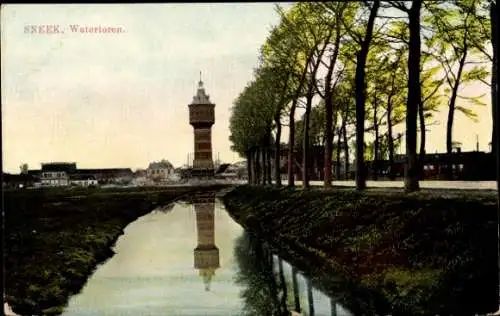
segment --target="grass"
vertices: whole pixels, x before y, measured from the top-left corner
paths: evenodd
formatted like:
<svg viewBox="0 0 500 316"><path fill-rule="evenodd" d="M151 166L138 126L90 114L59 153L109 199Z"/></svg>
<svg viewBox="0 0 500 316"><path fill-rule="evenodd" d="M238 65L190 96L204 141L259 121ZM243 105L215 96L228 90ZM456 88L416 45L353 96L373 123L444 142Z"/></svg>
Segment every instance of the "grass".
<svg viewBox="0 0 500 316"><path fill-rule="evenodd" d="M230 192L223 199L227 210L242 226L261 235L265 239L271 241L276 252L311 276L319 286L332 295L342 296L344 305L361 314L389 313L393 315L462 314L485 313L496 309L498 295L497 284L497 272L496 193L492 191L426 190L417 193L405 194L399 189L370 189L362 193L349 188L315 189L306 190L282 188L241 186Z"/></svg>
<svg viewBox="0 0 500 316"><path fill-rule="evenodd" d="M167 204L182 196L190 195L200 191L221 189L226 186L218 186L209 187L141 188L111 189L70 189L10 190L4 191L5 225L5 288L6 300L15 312L22 315L56 315L62 312L70 296L79 292L97 265L113 255L112 247L127 225L139 217L146 214L158 206Z"/></svg>

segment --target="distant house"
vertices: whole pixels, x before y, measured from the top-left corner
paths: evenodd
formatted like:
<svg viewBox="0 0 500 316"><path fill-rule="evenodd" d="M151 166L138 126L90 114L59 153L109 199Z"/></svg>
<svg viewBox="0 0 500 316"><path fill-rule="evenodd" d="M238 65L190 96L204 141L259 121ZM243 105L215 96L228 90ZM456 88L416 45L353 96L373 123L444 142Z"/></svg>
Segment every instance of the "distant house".
<svg viewBox="0 0 500 316"><path fill-rule="evenodd" d="M175 179L176 175L175 170L173 166L170 162L165 160L161 160L160 162L154 162L150 163L146 171L147 177L149 179L156 182L170 181Z"/></svg>
<svg viewBox="0 0 500 316"><path fill-rule="evenodd" d="M144 169L137 169L134 173L132 181L132 184L138 186L144 186L149 184L149 181L147 177L147 171Z"/></svg>
<svg viewBox="0 0 500 316"><path fill-rule="evenodd" d="M41 163L40 182L40 186L69 186L69 174L76 172L76 163L56 162L51 163Z"/></svg>

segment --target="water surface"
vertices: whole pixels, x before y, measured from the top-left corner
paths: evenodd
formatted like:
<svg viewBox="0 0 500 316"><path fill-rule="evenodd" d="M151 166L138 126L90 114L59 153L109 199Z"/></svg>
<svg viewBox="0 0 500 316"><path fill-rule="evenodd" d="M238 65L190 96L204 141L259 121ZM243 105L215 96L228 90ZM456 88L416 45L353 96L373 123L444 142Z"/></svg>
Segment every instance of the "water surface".
<svg viewBox="0 0 500 316"><path fill-rule="evenodd" d="M270 260L256 255L254 238L249 240L248 235L228 214L214 195L197 196L194 204L176 203L168 207L159 208L128 225L115 245L116 254L96 270L80 293L71 298L63 314L79 316L90 315L190 315L277 315L295 308L296 304L291 294L292 286L283 292L283 285L292 284L291 266L285 262L282 272L285 282L281 284L277 262L281 259L275 256ZM296 288L299 292L299 304L303 310L301 315L338 315L349 314L335 303L333 312L330 299L312 286L307 286L307 279L302 275L296 273L298 280ZM269 266L272 274L265 274ZM316 306L312 310L303 306Z"/></svg>

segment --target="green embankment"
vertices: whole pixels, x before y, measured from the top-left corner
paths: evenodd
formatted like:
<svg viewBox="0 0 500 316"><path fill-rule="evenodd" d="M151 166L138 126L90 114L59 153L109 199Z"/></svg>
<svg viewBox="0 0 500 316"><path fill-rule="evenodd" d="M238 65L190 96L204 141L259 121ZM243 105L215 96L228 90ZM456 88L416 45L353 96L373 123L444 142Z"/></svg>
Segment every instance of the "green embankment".
<svg viewBox="0 0 500 316"><path fill-rule="evenodd" d="M346 188L299 190L281 188L240 186L223 197L226 208L233 218L248 230L256 232L265 240L269 241L276 252L310 276L315 284L333 296L356 314L375 314L390 313L394 315L458 314L462 315L487 312L496 310L498 296L497 285L497 255L496 208L495 191L428 190L407 195L397 189L370 189L363 193Z"/></svg>
<svg viewBox="0 0 500 316"><path fill-rule="evenodd" d="M44 315L61 313L70 296L79 292L97 265L113 255L111 248L122 233L126 225L158 206L167 204L182 196L191 195L196 192L221 189L226 186L206 187L144 188L114 189L71 189L16 190L4 192L5 224L5 286L6 300L16 313L23 315Z"/></svg>

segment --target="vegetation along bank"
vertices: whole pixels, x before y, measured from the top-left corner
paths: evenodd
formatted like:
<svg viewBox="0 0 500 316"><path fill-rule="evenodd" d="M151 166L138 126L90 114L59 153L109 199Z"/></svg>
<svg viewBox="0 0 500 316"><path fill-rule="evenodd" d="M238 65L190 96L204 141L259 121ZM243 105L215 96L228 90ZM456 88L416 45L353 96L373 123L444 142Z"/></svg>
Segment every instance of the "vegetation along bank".
<svg viewBox="0 0 500 316"><path fill-rule="evenodd" d="M423 190L417 193L405 194L399 189L369 189L359 192L349 188L315 189L310 190L256 186L240 186L222 197L226 208L233 218L249 231L254 232L270 243L276 253L311 277L316 285L337 298L339 302L355 313L364 315L388 313L393 315L456 314L460 315L490 312L496 310L498 294L496 287L497 265L496 201L495 191Z"/></svg>
<svg viewBox="0 0 500 316"><path fill-rule="evenodd" d="M112 247L127 225L139 217L148 213L158 206L165 205L179 198L195 192L222 188L223 186L206 187L139 188L121 189L73 189L13 190L4 192L5 222L5 249L4 253L5 271L5 298L15 313L23 315L45 315L61 313L70 296L79 292L97 265L113 255Z"/></svg>

